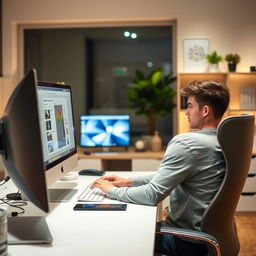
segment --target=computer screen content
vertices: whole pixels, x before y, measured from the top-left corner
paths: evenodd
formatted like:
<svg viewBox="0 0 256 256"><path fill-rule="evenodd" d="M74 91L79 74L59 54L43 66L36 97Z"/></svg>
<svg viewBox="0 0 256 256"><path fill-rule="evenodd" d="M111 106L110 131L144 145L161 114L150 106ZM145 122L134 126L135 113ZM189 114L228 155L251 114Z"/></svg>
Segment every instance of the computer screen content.
<svg viewBox="0 0 256 256"><path fill-rule="evenodd" d="M38 83L37 89L41 135L44 163L46 171L47 186L53 183L68 171L72 170L77 164L77 160L74 123L72 109L71 87L67 85L62 85L46 82L39 82Z"/></svg>
<svg viewBox="0 0 256 256"><path fill-rule="evenodd" d="M121 146L126 147L130 145L130 115L82 115L80 118L80 147L119 147Z"/></svg>

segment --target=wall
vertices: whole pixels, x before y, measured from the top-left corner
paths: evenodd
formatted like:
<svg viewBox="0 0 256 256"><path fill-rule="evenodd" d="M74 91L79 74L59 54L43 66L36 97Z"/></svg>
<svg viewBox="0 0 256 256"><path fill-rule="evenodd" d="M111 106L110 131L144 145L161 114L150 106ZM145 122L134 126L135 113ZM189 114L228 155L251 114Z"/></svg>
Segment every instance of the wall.
<svg viewBox="0 0 256 256"><path fill-rule="evenodd" d="M3 107L16 84L22 75L18 73L18 33L17 24L54 23L75 23L87 22L122 21L165 20L177 19L177 72L183 72L183 57L182 50L183 38L200 37L209 38L211 51L216 49L222 55L230 52L239 53L242 58L237 71L246 72L249 70L249 66L256 65L256 54L255 47L256 35L255 31L256 21L256 0L214 0L157 0L131 0L127 1L113 0L103 1L105 0L41 0L3 0L3 73L5 80L0 89L0 93L3 97L0 103L0 114L2 113Z"/></svg>
<svg viewBox="0 0 256 256"><path fill-rule="evenodd" d="M74 113L75 127L79 127L79 118L81 114L84 114L85 106L85 89L84 78L83 76L85 71L84 62L84 37L80 36L80 34L75 31L69 31L68 36L73 40L67 40L66 32L62 30L57 33L55 30L51 31L47 30L43 37L39 32L39 37L40 35L42 40L40 43L41 61L39 61L41 68L40 73L43 77L47 77L46 81L56 82L60 80L72 86L72 96L74 109ZM76 134L78 140L79 137L79 129L76 129ZM59 49L61 44L62 49ZM41 78L38 79L45 80Z"/></svg>

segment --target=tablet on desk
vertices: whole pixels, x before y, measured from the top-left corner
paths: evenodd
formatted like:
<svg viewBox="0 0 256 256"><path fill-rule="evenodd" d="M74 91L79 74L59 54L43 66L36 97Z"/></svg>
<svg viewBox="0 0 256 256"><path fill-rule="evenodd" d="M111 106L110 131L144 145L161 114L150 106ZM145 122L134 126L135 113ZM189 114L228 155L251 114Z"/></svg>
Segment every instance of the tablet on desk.
<svg viewBox="0 0 256 256"><path fill-rule="evenodd" d="M127 204L90 204L86 203L88 204L76 204L73 210L91 211L125 211L127 207Z"/></svg>

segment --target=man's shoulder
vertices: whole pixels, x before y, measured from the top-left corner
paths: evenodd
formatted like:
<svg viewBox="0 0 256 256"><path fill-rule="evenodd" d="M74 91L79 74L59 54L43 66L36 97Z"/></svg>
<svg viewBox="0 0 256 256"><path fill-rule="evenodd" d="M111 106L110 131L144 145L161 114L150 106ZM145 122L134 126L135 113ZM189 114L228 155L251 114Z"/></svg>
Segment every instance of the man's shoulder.
<svg viewBox="0 0 256 256"><path fill-rule="evenodd" d="M173 148L174 146L175 148L180 147L182 149L187 149L191 143L194 139L192 132L187 132L189 133L183 133L176 135L172 138L168 144L168 148L171 147Z"/></svg>
<svg viewBox="0 0 256 256"><path fill-rule="evenodd" d="M185 133L177 134L179 135L174 136L170 142L170 144L179 144L189 146L200 144L203 143L201 144L207 143L211 141L215 141L216 139L216 133L214 130L208 131L210 130L201 130L199 131L193 131Z"/></svg>
<svg viewBox="0 0 256 256"><path fill-rule="evenodd" d="M186 132L188 133L183 133L175 135L172 139L171 141L183 141L187 139L193 139L195 134L195 132Z"/></svg>

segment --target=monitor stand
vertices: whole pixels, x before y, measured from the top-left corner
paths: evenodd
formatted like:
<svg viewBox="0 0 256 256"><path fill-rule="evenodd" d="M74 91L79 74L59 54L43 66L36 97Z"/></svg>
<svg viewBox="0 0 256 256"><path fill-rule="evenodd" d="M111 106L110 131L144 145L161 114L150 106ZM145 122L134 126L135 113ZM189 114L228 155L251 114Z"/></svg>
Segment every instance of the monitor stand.
<svg viewBox="0 0 256 256"><path fill-rule="evenodd" d="M77 174L76 177L74 177L73 176L71 181L64 179L67 176L70 180L71 175L69 175L70 173L65 176L63 176L59 183L59 181L58 181L48 188L48 194L50 203L51 202L66 202L70 201L73 197L78 191L78 189L74 189L77 185ZM73 180L73 178L74 178L76 179Z"/></svg>
<svg viewBox="0 0 256 256"><path fill-rule="evenodd" d="M8 236L7 234L8 245L27 244L51 244L53 240L45 218L41 216L28 216L24 217L8 217Z"/></svg>
<svg viewBox="0 0 256 256"><path fill-rule="evenodd" d="M78 189L62 188L50 188L49 190L48 188L49 201L52 202L69 202L73 196L77 193Z"/></svg>

